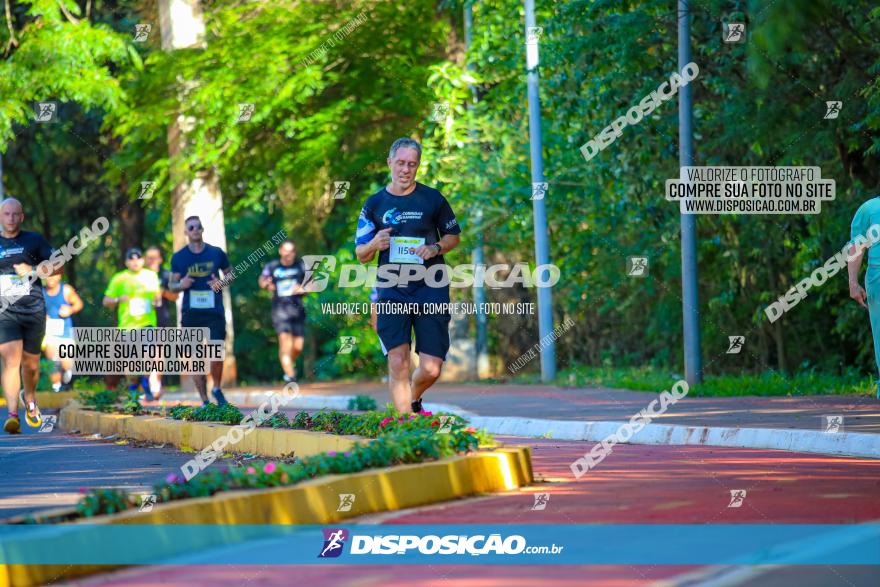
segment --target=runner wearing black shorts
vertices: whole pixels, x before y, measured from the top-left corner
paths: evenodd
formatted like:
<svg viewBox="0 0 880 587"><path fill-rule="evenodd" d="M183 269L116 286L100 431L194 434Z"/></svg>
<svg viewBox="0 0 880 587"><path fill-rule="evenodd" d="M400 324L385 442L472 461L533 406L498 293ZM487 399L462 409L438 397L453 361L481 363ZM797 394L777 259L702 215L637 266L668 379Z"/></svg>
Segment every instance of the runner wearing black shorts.
<svg viewBox="0 0 880 587"><path fill-rule="evenodd" d="M264 267L258 280L259 286L272 292L272 308L271 313L273 326L278 336L279 344L279 359L283 372L284 383L295 381L295 363L304 346L305 312L302 297L306 292L302 285L305 278L305 267L302 259L297 259L295 242L287 238L279 247L279 259L271 261Z"/></svg>
<svg viewBox="0 0 880 587"><path fill-rule="evenodd" d="M4 424L4 430L11 434L19 433L21 428L18 412L19 395L21 388L20 368L24 376L25 419L30 426L37 427L41 425L41 417L36 402L36 386L39 376L39 363L46 324L46 309L41 280L33 275L39 265L43 265L41 271L44 275L61 273L61 266L53 271L48 262L54 251L43 236L35 232L19 230L25 218L21 203L12 197L0 202L0 223L2 227L0 234L0 360L2 364L2 385L7 405L8 416Z"/></svg>
<svg viewBox="0 0 880 587"><path fill-rule="evenodd" d="M185 229L189 244L172 255L169 289L174 292L184 291L182 306L181 327L207 327L210 331L210 340L226 341L226 322L220 284L224 272L229 270L230 264L227 255L221 248L205 243L202 238L203 226L199 216L190 216L185 221ZM220 387L223 373L223 360L211 361L210 370L214 386L212 393L219 406L227 403ZM208 404L206 375L201 374L193 375L194 382L204 404Z"/></svg>
<svg viewBox="0 0 880 587"><path fill-rule="evenodd" d="M460 244L460 227L446 198L438 191L415 181L421 154L421 146L414 140L402 137L393 143L387 161L391 172L392 182L368 198L360 214L356 237L356 254L360 262L367 263L378 253L379 279L378 283L377 330L383 352L388 356L390 392L396 408L402 413L422 411L421 396L439 377L449 346L449 314L420 310L428 305L449 303L449 285L430 286L423 280L411 281L406 285L388 285L381 272L385 266L402 274L408 265L423 265L425 269L444 263L442 255ZM410 348L413 330L415 334L419 365L410 378Z"/></svg>

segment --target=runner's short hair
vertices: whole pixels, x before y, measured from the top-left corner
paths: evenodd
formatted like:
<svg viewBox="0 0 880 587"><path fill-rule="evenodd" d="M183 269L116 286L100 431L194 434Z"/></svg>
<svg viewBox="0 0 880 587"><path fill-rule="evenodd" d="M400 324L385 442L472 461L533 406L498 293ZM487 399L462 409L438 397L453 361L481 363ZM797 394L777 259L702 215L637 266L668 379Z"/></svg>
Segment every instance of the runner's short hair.
<svg viewBox="0 0 880 587"><path fill-rule="evenodd" d="M196 215L194 215L187 217L184 222L186 223L185 224L189 222L190 220L197 219L201 222L201 221L200 217Z"/></svg>
<svg viewBox="0 0 880 587"><path fill-rule="evenodd" d="M421 145L414 139L403 137L395 140L390 149L388 158L393 159L397 151L401 148L410 148L416 150L420 161L422 150Z"/></svg>
<svg viewBox="0 0 880 587"><path fill-rule="evenodd" d="M295 247L296 247L296 244L293 239L287 238L286 239L282 241L280 246L282 246L286 244L290 244Z"/></svg>

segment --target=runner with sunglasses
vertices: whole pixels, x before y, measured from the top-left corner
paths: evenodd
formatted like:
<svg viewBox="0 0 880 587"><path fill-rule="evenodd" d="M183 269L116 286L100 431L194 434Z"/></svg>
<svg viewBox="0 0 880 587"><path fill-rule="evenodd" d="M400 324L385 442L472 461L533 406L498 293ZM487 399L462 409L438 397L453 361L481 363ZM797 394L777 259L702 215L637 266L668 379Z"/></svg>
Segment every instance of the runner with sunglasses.
<svg viewBox="0 0 880 587"><path fill-rule="evenodd" d="M227 255L221 248L205 243L202 238L203 226L199 216L190 216L185 221L185 227L188 244L172 256L169 289L173 292L184 292L182 306L181 327L207 327L210 331L210 339L224 341L226 337L226 322L222 296L218 282L223 278L223 273L231 269ZM214 386L212 393L219 406L227 403L220 387L223 371L223 360L211 361L210 370ZM208 398L206 376L200 374L192 376L204 405L210 403Z"/></svg>

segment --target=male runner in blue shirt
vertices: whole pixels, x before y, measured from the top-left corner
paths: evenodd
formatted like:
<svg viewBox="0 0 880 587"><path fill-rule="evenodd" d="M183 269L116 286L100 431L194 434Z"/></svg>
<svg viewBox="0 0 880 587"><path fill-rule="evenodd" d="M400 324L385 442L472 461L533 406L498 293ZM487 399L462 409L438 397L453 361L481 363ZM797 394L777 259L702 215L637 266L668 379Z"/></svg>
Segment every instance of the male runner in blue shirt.
<svg viewBox="0 0 880 587"><path fill-rule="evenodd" d="M368 197L359 217L356 238L356 256L361 263L370 262L379 252L379 270L388 265L396 266L403 275L406 265L423 265L425 269L444 263L442 256L460 243L460 228L448 201L439 191L415 181L421 155L421 146L417 141L402 137L393 143L387 160L391 173L391 183ZM421 396L439 377L449 346L449 313L428 313L417 310L427 304L449 303L449 284L437 287L418 280L404 285L385 287L378 283L379 302L377 316L377 331L383 351L388 356L390 392L396 408L401 413L422 412ZM410 379L410 346L414 329L419 365ZM387 302L397 304L397 310L388 312Z"/></svg>
<svg viewBox="0 0 880 587"><path fill-rule="evenodd" d="M185 221L185 228L188 240L188 244L174 254L171 260L171 272L169 288L172 292L184 292L182 306L181 327L208 327L210 331L210 339L224 341L226 337L226 322L222 296L218 286L224 272L229 270L230 264L227 255L221 248L203 242L203 226L198 216L190 216ZM228 403L220 389L223 371L223 360L211 361L210 370L214 387L212 393L219 406ZM210 403L206 392L206 375L193 375L194 382L204 404Z"/></svg>

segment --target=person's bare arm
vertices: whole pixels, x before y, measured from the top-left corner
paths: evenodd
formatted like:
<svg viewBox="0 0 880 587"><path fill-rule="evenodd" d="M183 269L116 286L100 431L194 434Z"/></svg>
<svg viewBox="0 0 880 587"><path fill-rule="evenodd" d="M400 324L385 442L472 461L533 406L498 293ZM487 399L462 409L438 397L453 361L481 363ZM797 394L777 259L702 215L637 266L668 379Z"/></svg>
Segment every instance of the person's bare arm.
<svg viewBox="0 0 880 587"><path fill-rule="evenodd" d="M377 232L370 242L362 245L357 245L355 252L360 263L367 263L372 261L377 251L387 250L390 246L390 236L391 228L387 228Z"/></svg>
<svg viewBox="0 0 880 587"><path fill-rule="evenodd" d="M185 290L192 286L193 280L187 275L180 277L179 273L171 273L169 280L169 290L176 293Z"/></svg>
<svg viewBox="0 0 880 587"><path fill-rule="evenodd" d="M458 235L447 234L435 243L440 245L441 249L438 251L436 246L433 243L429 245L422 245L416 249L416 254L421 258L426 260L439 255L447 253L456 247L460 242L460 236Z"/></svg>
<svg viewBox="0 0 880 587"><path fill-rule="evenodd" d="M859 283L859 276L863 255L864 257L864 249L854 244L852 247L856 249L857 254L853 255L853 248L850 249L850 258L847 263L850 297L864 307L868 307L866 303L867 298L867 294L865 290Z"/></svg>
<svg viewBox="0 0 880 587"><path fill-rule="evenodd" d="M84 305L82 300L73 287L68 284L65 284L65 301L70 305L70 312L68 316L78 313L83 309Z"/></svg>
<svg viewBox="0 0 880 587"><path fill-rule="evenodd" d="M111 308L115 308L119 303L128 301L128 297L123 295L117 298L114 298L107 296L104 297L102 303L104 307Z"/></svg>

